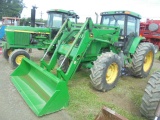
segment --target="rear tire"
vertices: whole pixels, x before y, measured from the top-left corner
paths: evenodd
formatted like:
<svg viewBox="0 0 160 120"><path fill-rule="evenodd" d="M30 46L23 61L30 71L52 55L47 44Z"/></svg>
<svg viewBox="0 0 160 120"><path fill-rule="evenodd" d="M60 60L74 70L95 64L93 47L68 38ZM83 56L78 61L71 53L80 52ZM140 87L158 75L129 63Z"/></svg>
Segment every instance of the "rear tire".
<svg viewBox="0 0 160 120"><path fill-rule="evenodd" d="M29 59L30 59L30 55L24 50L22 49L18 49L14 51L13 51L9 57L9 62L11 66L13 69L20 65L22 61L23 58L26 57Z"/></svg>
<svg viewBox="0 0 160 120"><path fill-rule="evenodd" d="M145 43L140 43L136 50L136 51L133 56L132 61L132 69L131 67L134 76L139 77L147 77L152 67L154 59L154 47L152 43L147 43L143 42Z"/></svg>
<svg viewBox="0 0 160 120"><path fill-rule="evenodd" d="M155 72L150 78L147 85L145 89L145 92L142 98L142 101L140 111L143 116L151 120L153 120L155 116L156 109L160 100L160 72Z"/></svg>
<svg viewBox="0 0 160 120"><path fill-rule="evenodd" d="M10 55L13 51L12 49L3 49L3 55L6 60L8 60Z"/></svg>
<svg viewBox="0 0 160 120"><path fill-rule="evenodd" d="M120 57L116 54L109 52L105 53L104 53L100 56L98 58L95 62L94 60L94 65L91 69L91 73L90 77L91 79L91 83L95 89L105 92L103 91L107 91L111 89L116 86L117 83L120 76L121 70L121 64Z"/></svg>

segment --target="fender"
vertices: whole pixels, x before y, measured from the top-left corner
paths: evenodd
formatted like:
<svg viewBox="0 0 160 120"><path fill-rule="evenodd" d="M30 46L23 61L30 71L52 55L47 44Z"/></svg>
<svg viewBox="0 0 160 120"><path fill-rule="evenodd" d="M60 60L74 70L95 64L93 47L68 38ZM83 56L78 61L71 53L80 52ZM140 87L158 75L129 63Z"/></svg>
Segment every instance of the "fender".
<svg viewBox="0 0 160 120"><path fill-rule="evenodd" d="M129 51L129 53L134 54L136 50L137 47L142 40L145 40L145 37L135 37Z"/></svg>

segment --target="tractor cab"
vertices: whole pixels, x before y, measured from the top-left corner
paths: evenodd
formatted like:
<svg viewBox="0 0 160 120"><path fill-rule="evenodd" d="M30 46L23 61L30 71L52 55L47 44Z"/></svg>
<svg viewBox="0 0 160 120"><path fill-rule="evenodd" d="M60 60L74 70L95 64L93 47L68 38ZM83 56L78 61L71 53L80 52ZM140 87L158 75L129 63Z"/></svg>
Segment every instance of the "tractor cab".
<svg viewBox="0 0 160 120"><path fill-rule="evenodd" d="M77 19L80 17L75 13L76 12L63 10L57 9L53 9L55 10L51 10L47 12L48 14L48 16L47 27L52 28L60 28L66 19L69 18L71 22L76 23L77 23Z"/></svg>
<svg viewBox="0 0 160 120"><path fill-rule="evenodd" d="M101 15L102 16L101 19L101 24L109 26L115 26L120 27L122 31L121 30L121 35L126 36L130 34L131 33L135 33L137 37L138 35L139 37L139 29L141 16L140 15L133 12L127 11L112 11L108 12L102 12Z"/></svg>
<svg viewBox="0 0 160 120"><path fill-rule="evenodd" d="M47 10L48 16L47 27L52 29L52 33L51 38L53 38L56 34L64 22L65 20L69 18L72 23L77 23L77 19L79 19L79 17L76 13L72 11L68 11L59 9L53 9L48 11Z"/></svg>
<svg viewBox="0 0 160 120"><path fill-rule="evenodd" d="M110 11L108 12L102 12L101 15L101 24L103 25L112 26L116 26L121 28L120 38L120 42L117 43L119 44L115 44L119 47L122 47L123 50L126 51L127 54L128 50L126 47L132 43L134 38L139 36L139 32L140 22L141 16L139 14L129 11Z"/></svg>

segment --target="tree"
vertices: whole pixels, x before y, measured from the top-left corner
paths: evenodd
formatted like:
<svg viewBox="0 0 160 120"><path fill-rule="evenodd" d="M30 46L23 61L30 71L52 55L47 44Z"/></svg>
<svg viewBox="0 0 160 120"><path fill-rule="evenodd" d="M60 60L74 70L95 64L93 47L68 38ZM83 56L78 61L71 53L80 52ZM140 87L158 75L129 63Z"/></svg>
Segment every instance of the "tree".
<svg viewBox="0 0 160 120"><path fill-rule="evenodd" d="M21 18L20 23L21 26L30 26L31 20L31 18L29 17L27 18ZM35 22L39 22L44 23L46 24L47 22L47 20L40 19L36 19Z"/></svg>
<svg viewBox="0 0 160 120"><path fill-rule="evenodd" d="M0 4L1 2L0 7L0 19L3 17L20 17L20 13L21 14L24 7L25 7L25 3L24 5L23 0L0 0Z"/></svg>

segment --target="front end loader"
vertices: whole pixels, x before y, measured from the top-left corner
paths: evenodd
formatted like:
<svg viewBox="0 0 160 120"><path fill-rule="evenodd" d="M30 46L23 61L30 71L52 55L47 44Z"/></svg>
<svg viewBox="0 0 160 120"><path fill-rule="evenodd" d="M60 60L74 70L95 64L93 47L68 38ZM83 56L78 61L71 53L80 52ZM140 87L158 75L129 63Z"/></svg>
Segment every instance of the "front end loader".
<svg viewBox="0 0 160 120"><path fill-rule="evenodd" d="M152 66L153 61L154 57L154 46L150 43L144 43L140 42L145 38L138 36L138 27L140 16L132 12L126 11L112 11L110 12L105 12L101 14L102 16L101 24L93 24L92 20L91 18L87 18L84 24L80 25L71 23L71 22L68 18L62 26L49 46L40 62L40 66L26 58L23 58L22 62L18 68L11 74L11 79L13 83L26 102L36 115L40 116L54 112L55 112L64 108L68 105L69 101L68 87L67 86L68 82L72 77L80 66L91 70L90 79L91 77L91 83L96 90L102 91L106 91L110 90L115 87L121 74L122 67L130 67L136 77L146 77L149 73ZM52 48L53 45L56 45L56 47L51 58L49 62L46 62L44 59L47 54ZM133 28L131 33L128 33L129 28Z"/></svg>

